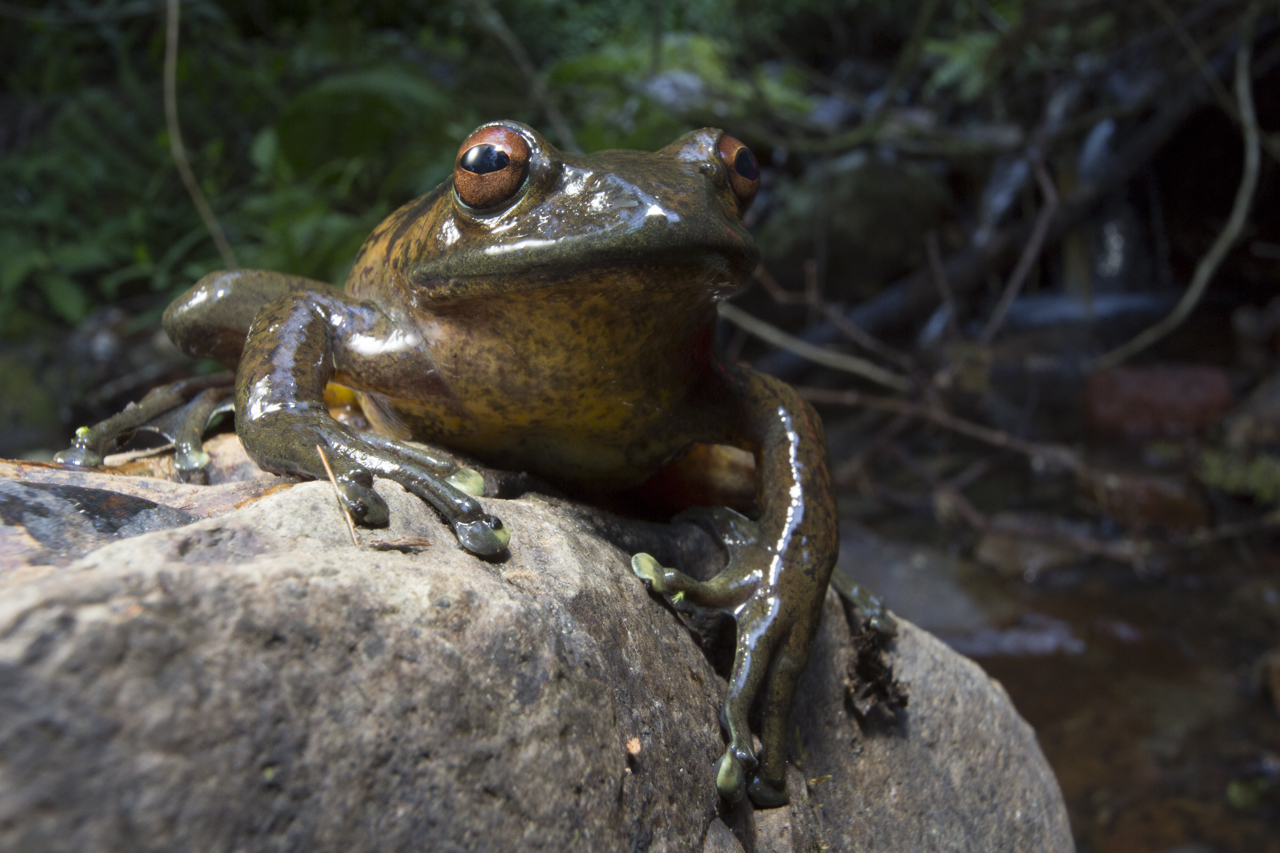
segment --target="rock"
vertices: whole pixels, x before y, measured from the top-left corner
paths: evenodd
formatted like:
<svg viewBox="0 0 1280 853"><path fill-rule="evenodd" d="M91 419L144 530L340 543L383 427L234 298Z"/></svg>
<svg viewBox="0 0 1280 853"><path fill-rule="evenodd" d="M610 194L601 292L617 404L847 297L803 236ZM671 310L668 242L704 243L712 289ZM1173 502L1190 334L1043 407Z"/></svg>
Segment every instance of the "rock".
<svg viewBox="0 0 1280 853"><path fill-rule="evenodd" d="M353 545L328 483L308 483L273 489L260 483L239 505L194 501L187 485L37 466L24 472L70 484L145 484L149 501L202 518L164 517L176 526L90 544L88 554L63 565L10 555L0 571L0 845L5 851L181 850L813 850L1073 850L1062 797L1031 731L995 681L905 621L888 657L911 697L897 724L858 716L847 699L855 664L850 628L838 597L828 596L819 640L796 702L797 754L789 778L793 805L768 812L722 805L714 790L715 763L724 747L717 716L725 686L676 612L646 592L630 571L628 555L597 535L589 512L535 494L487 503L514 531L508 559L488 563L464 553L429 508L391 482L376 484L393 512L389 528L359 531L362 547ZM402 552L372 550L373 542L425 537L433 544ZM6 535L34 537L29 516L4 517ZM10 483L30 484L17 464L3 469Z"/></svg>
<svg viewBox="0 0 1280 853"><path fill-rule="evenodd" d="M1127 367L1098 371L1089 376L1085 390L1085 406L1087 417L1094 428L1103 433L1133 437L1189 435L1220 422L1233 401L1230 380L1225 370L1208 366L1169 365L1144 367Z"/></svg>

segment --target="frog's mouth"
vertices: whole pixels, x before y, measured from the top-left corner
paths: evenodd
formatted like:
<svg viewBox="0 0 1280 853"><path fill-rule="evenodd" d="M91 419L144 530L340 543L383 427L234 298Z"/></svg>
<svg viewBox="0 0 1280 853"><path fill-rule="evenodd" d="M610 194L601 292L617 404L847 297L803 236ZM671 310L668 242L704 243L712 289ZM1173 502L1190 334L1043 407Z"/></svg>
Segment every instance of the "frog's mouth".
<svg viewBox="0 0 1280 853"><path fill-rule="evenodd" d="M741 289L755 266L754 255L749 266L714 252L695 255L619 263L615 257L610 264L528 264L514 269L472 274L430 275L426 269L417 269L399 282L410 300L437 307L455 301L498 297L533 291L554 291L561 292L611 290L619 294L647 294L652 298L662 298L659 294L680 294L697 295L710 302L728 297Z"/></svg>

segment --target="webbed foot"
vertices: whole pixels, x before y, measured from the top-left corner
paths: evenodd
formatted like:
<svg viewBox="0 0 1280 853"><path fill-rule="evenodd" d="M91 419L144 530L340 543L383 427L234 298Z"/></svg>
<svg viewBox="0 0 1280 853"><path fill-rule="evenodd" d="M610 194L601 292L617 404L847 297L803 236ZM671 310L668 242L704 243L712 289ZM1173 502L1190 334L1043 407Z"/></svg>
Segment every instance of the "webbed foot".
<svg viewBox="0 0 1280 853"><path fill-rule="evenodd" d="M721 542L729 556L727 567L709 581L698 581L675 569L663 567L651 555L640 553L632 558L633 571L654 590L677 600L683 598L697 605L721 609L733 615L737 624L736 651L721 719L730 741L717 766L716 786L724 799L733 803L746 794L759 807L776 807L789 802L785 781L785 738L795 686L806 664L825 589L826 575L820 572L805 575L801 564L785 565L783 556L761 542L757 524L726 507L686 512L680 518L700 524ZM747 715L756 704L760 708L760 756L753 749Z"/></svg>
<svg viewBox="0 0 1280 853"><path fill-rule="evenodd" d="M334 474L341 500L354 518L364 524L376 526L387 523L388 506L373 489L374 476L394 481L434 507L444 518L465 550L482 557L496 556L506 550L511 534L500 519L487 513L474 496L483 492L484 482L480 474L422 446L374 434L352 432L320 410L299 407L292 410L272 412L238 424L247 453L266 470L320 479L328 477L324 464L326 460ZM323 462L318 447L326 456Z"/></svg>
<svg viewBox="0 0 1280 853"><path fill-rule="evenodd" d="M231 411L234 375L228 372L178 381L151 391L138 403L131 403L121 412L91 427L82 427L77 430L71 447L55 456L56 463L81 467L96 467L101 465L107 450L138 430L156 432L175 444L175 468L186 477L207 467L209 459L202 446L202 435L214 416Z"/></svg>

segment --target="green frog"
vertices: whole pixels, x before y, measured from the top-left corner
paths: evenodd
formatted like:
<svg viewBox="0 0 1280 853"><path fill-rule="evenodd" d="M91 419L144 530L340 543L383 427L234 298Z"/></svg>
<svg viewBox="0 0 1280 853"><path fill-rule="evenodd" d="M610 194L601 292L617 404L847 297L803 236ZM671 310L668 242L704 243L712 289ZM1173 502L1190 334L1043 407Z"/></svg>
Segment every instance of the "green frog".
<svg viewBox="0 0 1280 853"><path fill-rule="evenodd" d="M635 487L695 444L733 445L755 456L758 517L755 522L724 508L703 516L730 556L722 573L702 582L637 553L632 570L657 593L730 613L737 625L735 653L722 719L729 743L717 767L717 790L730 802L747 794L760 807L785 804L785 741L795 688L806 666L838 547L837 517L823 429L816 412L784 382L716 358L713 345L716 303L742 287L759 257L742 217L759 186L759 164L746 145L715 128L690 132L657 152L607 151L583 157L560 152L525 124L502 121L483 125L461 144L451 180L391 214L364 242L343 291L305 278L260 271L220 272L204 278L166 310L163 325L175 344L194 357L214 359L235 372L168 385L103 424L81 430L60 462L93 466L119 433L166 418L180 470L198 470L207 460L199 441L211 412L234 403L236 429L249 455L266 471L323 479L329 466L351 515L366 525L385 523L388 507L372 488L374 476L393 480L437 508L466 550L484 557L504 552L510 532L474 498L484 487L480 475L418 445L419 441L459 450L496 467L530 471L555 482L597 491ZM324 394L331 383L353 390L373 431L356 431L330 415ZM753 705L760 710L757 755L747 717Z"/></svg>

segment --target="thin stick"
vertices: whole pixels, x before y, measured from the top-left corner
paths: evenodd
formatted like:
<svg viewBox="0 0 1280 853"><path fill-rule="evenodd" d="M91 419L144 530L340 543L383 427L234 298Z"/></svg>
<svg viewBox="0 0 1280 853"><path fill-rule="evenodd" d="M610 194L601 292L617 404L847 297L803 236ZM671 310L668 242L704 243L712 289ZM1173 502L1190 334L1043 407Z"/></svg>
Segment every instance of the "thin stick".
<svg viewBox="0 0 1280 853"><path fill-rule="evenodd" d="M775 346L787 350L815 363L854 374L886 387L905 392L911 389L910 380L886 370L864 359L841 353L837 353L811 344L792 336L732 305L723 302L719 304L719 315L739 327Z"/></svg>
<svg viewBox="0 0 1280 853"><path fill-rule="evenodd" d="M839 309L825 301L820 301L819 306L825 319L853 342L908 371L913 370L914 364L910 358L885 344L855 324L847 320ZM762 264L757 266L754 275L775 302L784 305L807 304L810 298L807 294L793 292L785 290Z"/></svg>
<svg viewBox="0 0 1280 853"><path fill-rule="evenodd" d="M497 10L486 0L471 0L470 4L480 25L501 43L519 68L529 86L531 94L554 129L562 148L573 153L582 153L571 127L553 101L546 85L525 48Z"/></svg>
<svg viewBox="0 0 1280 853"><path fill-rule="evenodd" d="M1051 224L1060 202L1053 180L1041 158L1037 155L1034 159L1034 171L1044 199L1043 205L1034 224L1032 233L1017 264L1012 272L1000 299L979 340L982 345L989 346L1006 317L1011 306L1019 294L1026 279L1042 251Z"/></svg>
<svg viewBox="0 0 1280 853"><path fill-rule="evenodd" d="M1260 5L1254 2L1242 27L1241 42L1236 55L1235 85L1243 129L1245 156L1244 168L1229 220L1198 264L1190 284L1178 304L1169 315L1128 342L1103 356L1097 361L1096 370L1114 367L1166 336L1182 323L1198 303L1226 254L1239 238L1246 221L1258 180L1260 162L1259 133L1252 96L1250 70L1253 17Z"/></svg>
<svg viewBox="0 0 1280 853"><path fill-rule="evenodd" d="M352 541L357 548L361 547L350 513L342 498L337 482L322 445L317 444L316 449L334 490L340 508L346 521Z"/></svg>
<svg viewBox="0 0 1280 853"><path fill-rule="evenodd" d="M1063 545L1085 554L1102 557L1129 564L1139 575L1146 572L1146 557L1151 549L1150 543L1126 538L1111 542L1057 528L1038 525L1016 517L1003 517L991 518L976 507L954 486L943 481L899 445L893 444L889 449L908 471L929 485L937 496L951 505L958 517L975 530L984 533L995 533Z"/></svg>
<svg viewBox="0 0 1280 853"><path fill-rule="evenodd" d="M925 241L928 260L934 282L939 292L947 319L947 328L954 337L958 338L960 334L957 313L956 304L950 282L942 263L940 247L937 232L932 229L925 234Z"/></svg>
<svg viewBox="0 0 1280 853"><path fill-rule="evenodd" d="M1243 125L1243 112L1212 68L1204 53L1173 10L1162 0L1148 0L1149 4L1156 9L1176 36L1209 86L1220 108L1238 125ZM1272 158L1280 162L1280 139L1274 135L1262 134L1259 142ZM1252 39L1251 23L1260 12L1261 3L1256 0L1245 13L1245 20L1249 25L1249 32L1242 34L1242 38Z"/></svg>
<svg viewBox="0 0 1280 853"><path fill-rule="evenodd" d="M1075 452L1063 446L1033 443L1004 432L953 416L940 408L897 398L868 395L857 391L797 387L800 396L811 402L871 408L925 419L945 428L991 445L1021 453L1033 459L1086 476L1091 471Z"/></svg>
<svg viewBox="0 0 1280 853"><path fill-rule="evenodd" d="M225 266L232 271L239 268L237 258L195 177L190 164L182 137L177 112L176 87L176 72L179 29L179 0L167 0L165 52L163 78L165 116L171 154L184 185L206 228L213 240Z"/></svg>

